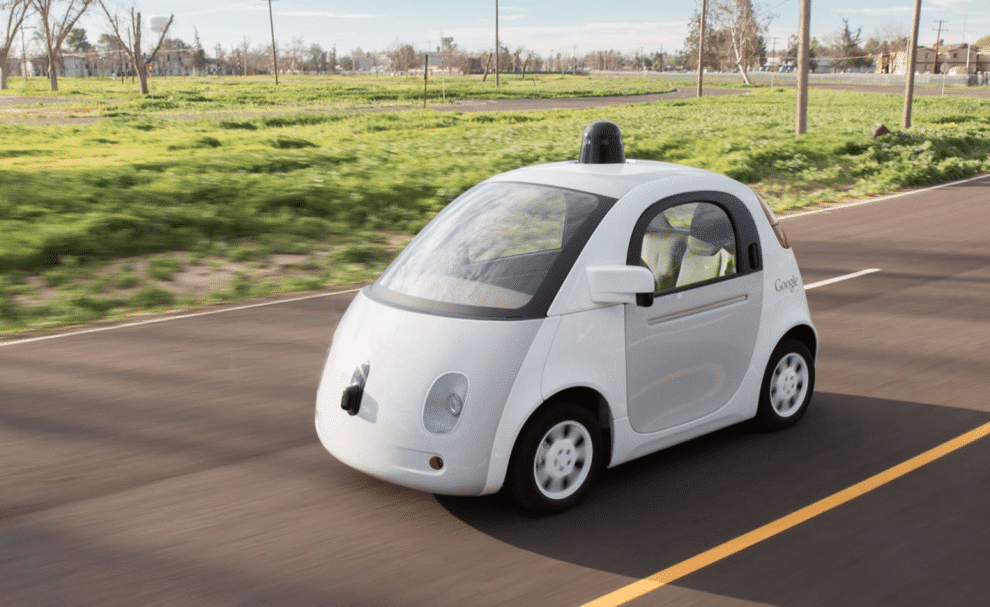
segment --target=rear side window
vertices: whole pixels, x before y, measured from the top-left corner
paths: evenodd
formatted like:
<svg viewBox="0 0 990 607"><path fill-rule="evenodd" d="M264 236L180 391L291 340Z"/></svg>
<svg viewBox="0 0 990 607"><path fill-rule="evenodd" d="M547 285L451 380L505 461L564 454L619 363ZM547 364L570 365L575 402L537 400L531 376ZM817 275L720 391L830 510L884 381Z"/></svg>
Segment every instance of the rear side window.
<svg viewBox="0 0 990 607"><path fill-rule="evenodd" d="M641 264L650 269L654 276L658 291L689 286L694 284L734 275L736 271L737 244L732 223L725 211L717 205L707 202L689 202L670 207L655 215L647 225L640 248Z"/></svg>

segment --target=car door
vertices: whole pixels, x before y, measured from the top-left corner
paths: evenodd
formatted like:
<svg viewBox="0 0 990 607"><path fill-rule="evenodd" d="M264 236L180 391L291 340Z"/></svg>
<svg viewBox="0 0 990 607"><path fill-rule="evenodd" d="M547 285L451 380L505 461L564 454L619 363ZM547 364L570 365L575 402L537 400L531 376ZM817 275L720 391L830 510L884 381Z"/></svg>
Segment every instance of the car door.
<svg viewBox="0 0 990 607"><path fill-rule="evenodd" d="M628 411L631 425L640 434L670 429L717 412L735 394L748 368L757 337L762 299L762 257L754 221L742 201L721 192L699 192L665 199L649 207L637 223L629 242L628 263L645 265L655 273L656 290L652 297L640 298L639 305L627 304L625 310L626 354Z"/></svg>

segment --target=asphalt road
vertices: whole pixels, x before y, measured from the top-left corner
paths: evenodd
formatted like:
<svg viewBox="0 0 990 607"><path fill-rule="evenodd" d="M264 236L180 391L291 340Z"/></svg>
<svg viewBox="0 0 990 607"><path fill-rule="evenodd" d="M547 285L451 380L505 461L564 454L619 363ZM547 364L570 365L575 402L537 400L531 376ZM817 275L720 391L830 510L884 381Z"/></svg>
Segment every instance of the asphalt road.
<svg viewBox="0 0 990 607"><path fill-rule="evenodd" d="M331 295L0 346L0 606L149 605L537 605L544 607L581 605L773 521L990 421L987 387L990 374L990 177L885 200L788 218L783 222L801 263L806 284L874 267L878 272L816 288L807 293L822 338L816 396L807 415L794 430L758 435L737 426L609 471L586 504L554 518L533 518L499 498L438 498L381 483L338 464L318 443L312 426L316 383L332 330L353 294ZM787 607L985 605L990 592L990 465L990 436L629 603L633 605Z"/></svg>

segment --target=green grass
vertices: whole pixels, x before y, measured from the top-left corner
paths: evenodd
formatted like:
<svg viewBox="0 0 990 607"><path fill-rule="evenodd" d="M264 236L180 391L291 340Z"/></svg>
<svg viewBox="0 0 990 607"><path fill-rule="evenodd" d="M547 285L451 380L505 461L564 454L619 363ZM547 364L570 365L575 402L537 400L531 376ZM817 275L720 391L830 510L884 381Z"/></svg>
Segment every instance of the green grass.
<svg viewBox="0 0 990 607"><path fill-rule="evenodd" d="M171 281L176 273L185 265L180 261L176 259L167 257L154 257L148 261L148 273L152 278L163 281Z"/></svg>
<svg viewBox="0 0 990 607"><path fill-rule="evenodd" d="M752 185L778 210L850 199L990 172L990 99L925 97L915 100L913 129L897 129L902 108L900 96L811 90L807 136L793 136L794 91L753 88L749 94L584 110L519 113L465 113L416 110L354 113L328 111L341 98L372 105L389 96L397 103L412 85L408 78L367 82L343 78L300 79L275 86L257 79L170 79L155 81L156 100L138 98L118 82L64 79L58 96L69 102L43 106L41 110L91 107L104 118L90 124L52 124L29 118L0 126L0 332L116 317L141 310L154 310L364 281L377 275L397 250L388 240L417 232L435 213L463 191L495 173L530 164L576 158L581 130L592 120L611 119L622 127L628 157L684 163L724 173ZM658 84L586 78L537 77L537 84L509 76L499 91L530 88L584 95L597 91L641 92L634 87ZM207 294L183 293L174 276L187 266L215 272L223 281ZM465 98L496 90L488 83L450 78L447 91ZM13 78L7 95L48 95L37 78L18 89ZM280 277L263 274L277 255L303 256L280 267L288 274ZM60 291L59 297L44 299L18 291L17 284ZM141 262L100 273L95 269L124 256ZM884 121L894 134L874 140L868 135L871 125Z"/></svg>
<svg viewBox="0 0 990 607"><path fill-rule="evenodd" d="M284 112L292 109L315 110L417 106L423 103L424 82L421 74L406 76L299 76L281 77L279 86L274 86L272 77L157 77L152 79L150 97L140 97L130 80L63 78L59 80L60 91L51 93L47 79L35 78L28 80L10 78L10 91L6 94L35 97L57 96L61 102L55 109L79 116L98 115L112 117L144 116L151 112L165 115L223 111L243 112L247 110ZM597 77L550 74L502 74L498 88L493 75L484 83L480 76L431 77L427 86L427 102L432 105L472 99L543 98L645 94L668 91L674 88L670 81L635 77ZM16 106L28 110L36 110L40 107L35 101ZM238 123L233 117L227 122Z"/></svg>

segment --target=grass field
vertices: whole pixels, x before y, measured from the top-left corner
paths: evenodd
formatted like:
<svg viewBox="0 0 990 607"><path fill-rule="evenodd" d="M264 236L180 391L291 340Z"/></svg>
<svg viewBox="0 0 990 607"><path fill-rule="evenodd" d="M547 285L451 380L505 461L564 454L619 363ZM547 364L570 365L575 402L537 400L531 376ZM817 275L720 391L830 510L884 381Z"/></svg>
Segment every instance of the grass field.
<svg viewBox="0 0 990 607"><path fill-rule="evenodd" d="M990 99L923 97L915 101L913 128L900 131L901 97L812 90L806 137L793 136L794 91L759 87L748 94L584 110L519 113L464 113L427 110L344 111L415 104L423 86L422 78L370 79L297 76L275 87L268 79L168 78L152 82L155 99L139 97L130 82L63 79L56 99L3 105L14 118L0 123L0 332L7 333L369 280L441 208L467 188L493 174L528 164L576 158L580 133L589 121L608 118L622 127L628 157L671 161L712 169L748 183L779 210L850 199L990 172ZM655 81L540 76L526 79L503 77L498 96L565 96L662 92L672 87ZM446 79L448 100L494 97L497 89L477 78ZM46 79L12 80L2 97L51 97ZM894 134L874 140L868 135L871 125L884 121ZM440 83L434 78L430 91L438 96Z"/></svg>
<svg viewBox="0 0 990 607"><path fill-rule="evenodd" d="M117 115L134 112L208 112L276 109L280 112L291 110L357 109L399 107L423 104L424 81L421 75L404 77L344 76L282 76L278 86L274 86L272 77L158 77L151 80L151 96L143 98L136 94L136 84L130 79L60 79L59 98L83 114ZM522 76L503 74L496 88L493 75L484 83L479 76L455 77L431 77L426 87L427 101L431 105L474 99L589 97L657 93L675 88L671 81L633 77L579 77L543 74ZM35 78L27 80L11 77L9 94L34 97L51 95L47 79Z"/></svg>

